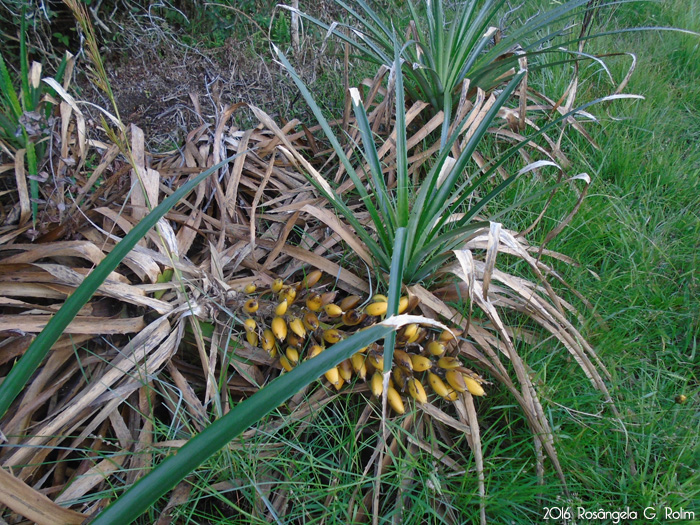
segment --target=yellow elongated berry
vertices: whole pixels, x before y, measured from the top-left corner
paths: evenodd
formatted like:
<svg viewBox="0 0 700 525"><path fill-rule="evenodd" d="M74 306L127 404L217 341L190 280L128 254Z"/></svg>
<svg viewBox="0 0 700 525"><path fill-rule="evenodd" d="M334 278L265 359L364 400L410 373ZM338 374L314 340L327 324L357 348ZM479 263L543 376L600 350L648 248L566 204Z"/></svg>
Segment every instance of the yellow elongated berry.
<svg viewBox="0 0 700 525"><path fill-rule="evenodd" d="M289 321L289 327L299 338L303 339L306 335L306 330L303 323L300 319L296 317L292 317Z"/></svg>
<svg viewBox="0 0 700 525"><path fill-rule="evenodd" d="M388 303L386 302L373 302L365 307L365 313L371 316L378 316L385 315L387 311Z"/></svg>
<svg viewBox="0 0 700 525"><path fill-rule="evenodd" d="M410 337L408 339L406 342L408 344L416 343L417 342L424 339L426 332L424 328L418 327L418 328L414 334Z"/></svg>
<svg viewBox="0 0 700 525"><path fill-rule="evenodd" d="M256 321L253 319L249 318L244 321L244 326L246 331L249 332L253 332L256 330L257 326Z"/></svg>
<svg viewBox="0 0 700 525"><path fill-rule="evenodd" d="M412 363L413 371L418 372L423 372L431 369L433 363L430 359L424 356L420 355L415 355L411 354L410 357Z"/></svg>
<svg viewBox="0 0 700 525"><path fill-rule="evenodd" d="M427 403L427 395L423 386L418 379L414 378L410 378L408 381L408 390L410 395L418 402L422 404Z"/></svg>
<svg viewBox="0 0 700 525"><path fill-rule="evenodd" d="M375 371L371 379L370 384L370 388L372 392L376 397L380 397L383 392L383 376L379 371Z"/></svg>
<svg viewBox="0 0 700 525"><path fill-rule="evenodd" d="M297 293L295 288L291 287L288 287L283 289L280 293L280 299L284 300L285 298L290 304L293 303L296 298Z"/></svg>
<svg viewBox="0 0 700 525"><path fill-rule="evenodd" d="M445 377L447 381L452 388L458 392L463 392L467 390L467 386L465 381L461 372L455 369L446 370Z"/></svg>
<svg viewBox="0 0 700 525"><path fill-rule="evenodd" d="M321 294L321 296L323 305L325 305L329 304L333 302L337 294L337 291L331 291Z"/></svg>
<svg viewBox="0 0 700 525"><path fill-rule="evenodd" d="M405 326L403 331L403 335L406 339L410 339L410 338L415 336L418 332L418 328L419 328L418 324L414 323Z"/></svg>
<svg viewBox="0 0 700 525"><path fill-rule="evenodd" d="M278 316L283 316L286 312L287 311L289 302L288 303L287 299L282 299L278 304L275 309L275 315Z"/></svg>
<svg viewBox="0 0 700 525"><path fill-rule="evenodd" d="M326 304L323 308L327 316L331 318L335 318L340 317L343 313L342 309L337 305L330 303L331 304Z"/></svg>
<svg viewBox="0 0 700 525"><path fill-rule="evenodd" d="M394 362L401 367L410 372L413 370L412 360L409 354L404 351L397 349L394 350L393 358Z"/></svg>
<svg viewBox="0 0 700 525"><path fill-rule="evenodd" d="M392 369L392 377L393 381L397 388L401 390L405 390L406 384L409 378L405 370L397 366Z"/></svg>
<svg viewBox="0 0 700 525"><path fill-rule="evenodd" d="M434 356L441 356L445 353L446 349L445 345L439 341L430 341L426 347L429 353Z"/></svg>
<svg viewBox="0 0 700 525"><path fill-rule="evenodd" d="M364 381L366 381L367 375L367 367L364 361L364 356L365 355L357 353L359 354L354 354L357 355L362 356L362 360L358 368L355 367L355 361L351 360L353 364L353 368L355 371L358 377Z"/></svg>
<svg viewBox="0 0 700 525"><path fill-rule="evenodd" d="M313 270L304 277L302 284L304 288L310 288L314 286L319 281L322 276L322 272L319 270Z"/></svg>
<svg viewBox="0 0 700 525"><path fill-rule="evenodd" d="M301 348L304 343L304 339L301 338L295 333L291 330L287 331L286 341L288 345L297 348Z"/></svg>
<svg viewBox="0 0 700 525"><path fill-rule="evenodd" d="M439 334L438 340L444 343L447 342L451 341L455 339L455 336L459 336L461 332L461 331L452 329L454 330L450 331L451 330L445 330Z"/></svg>
<svg viewBox="0 0 700 525"><path fill-rule="evenodd" d="M375 294L372 299L372 302L388 302L388 299L386 295L380 294Z"/></svg>
<svg viewBox="0 0 700 525"><path fill-rule="evenodd" d="M405 414L405 408L402 400L398 391L394 388L390 386L387 391L387 400L389 404L394 411L399 414Z"/></svg>
<svg viewBox="0 0 700 525"><path fill-rule="evenodd" d="M343 338L341 333L336 329L328 329L323 332L323 340L330 344L334 344L338 342Z"/></svg>
<svg viewBox="0 0 700 525"><path fill-rule="evenodd" d="M247 294L251 294L255 292L257 288L255 283L248 283L244 288L244 292Z"/></svg>
<svg viewBox="0 0 700 525"><path fill-rule="evenodd" d="M288 347L285 352L285 354L290 363L294 366L298 365L299 359L299 353L297 349L292 347Z"/></svg>
<svg viewBox="0 0 700 525"><path fill-rule="evenodd" d="M353 368L355 372L359 374L360 370L364 367L366 371L365 360L366 356L359 352L352 355L350 359Z"/></svg>
<svg viewBox="0 0 700 525"><path fill-rule="evenodd" d="M320 345L313 345L309 350L307 355L307 359L311 359L317 356L324 351L324 348Z"/></svg>
<svg viewBox="0 0 700 525"><path fill-rule="evenodd" d="M294 367L289 361L286 355L281 355L280 358L280 363L284 369L288 372L292 371Z"/></svg>
<svg viewBox="0 0 700 525"><path fill-rule="evenodd" d="M324 375L327 380L333 385L337 387L336 385L340 384L341 379L339 371L337 367L333 367L327 371Z"/></svg>
<svg viewBox="0 0 700 525"><path fill-rule="evenodd" d="M305 328L309 331L315 331L319 326L319 320L317 315L313 312L305 312L303 319L303 324Z"/></svg>
<svg viewBox="0 0 700 525"><path fill-rule="evenodd" d="M466 386L470 393L475 396L484 396L486 395L485 391L481 385L477 381L470 377L463 375L463 379Z"/></svg>
<svg viewBox="0 0 700 525"><path fill-rule="evenodd" d="M348 326L355 326L362 322L367 316L365 313L359 312L353 309L343 313L342 318L343 323Z"/></svg>
<svg viewBox="0 0 700 525"><path fill-rule="evenodd" d="M347 359L343 361L338 365L339 374L345 381L349 381L352 377L353 369L350 359Z"/></svg>
<svg viewBox="0 0 700 525"><path fill-rule="evenodd" d="M315 292L311 292L311 293L307 295L305 302L307 308L313 312L317 312L321 310L323 303L321 295Z"/></svg>
<svg viewBox="0 0 700 525"><path fill-rule="evenodd" d="M287 325L285 321L282 317L277 316L273 320L271 324L271 329L275 337L280 341L284 341L287 336Z"/></svg>
<svg viewBox="0 0 700 525"><path fill-rule="evenodd" d="M255 299L248 299L244 304L243 308L246 313L255 313L259 308L259 304L257 300Z"/></svg>
<svg viewBox="0 0 700 525"><path fill-rule="evenodd" d="M265 329L263 333L261 347L269 353L275 348L275 337L271 329Z"/></svg>
<svg viewBox="0 0 700 525"><path fill-rule="evenodd" d="M458 392L451 388L449 388L446 396L444 396L444 399L448 401L456 401L458 398Z"/></svg>
<svg viewBox="0 0 700 525"><path fill-rule="evenodd" d="M341 300L339 304L340 308L344 311L348 311L354 309L358 305L359 305L362 299L359 295L350 295Z"/></svg>
<svg viewBox="0 0 700 525"><path fill-rule="evenodd" d="M461 361L455 357L443 356L438 360L437 365L441 368L446 369L454 369L462 366Z"/></svg>
<svg viewBox="0 0 700 525"><path fill-rule="evenodd" d="M428 380L431 387L434 392L438 395L442 397L447 396L449 392L447 387L439 376L429 371L428 376Z"/></svg>
<svg viewBox="0 0 700 525"><path fill-rule="evenodd" d="M246 338L249 344L254 347L257 347L259 342L259 338L258 334L254 331L247 331L246 334Z"/></svg>
<svg viewBox="0 0 700 525"><path fill-rule="evenodd" d="M272 283L270 286L270 290L274 293L279 293L282 289L284 287L284 283L282 279L280 278L276 278Z"/></svg>
<svg viewBox="0 0 700 525"><path fill-rule="evenodd" d="M379 371L383 370L384 363L384 359L382 354L376 353L369 353L367 359L367 360L375 369Z"/></svg>
<svg viewBox="0 0 700 525"><path fill-rule="evenodd" d="M409 298L405 296L404 296L400 298L398 308L398 313L400 314L404 313L407 309L409 305Z"/></svg>

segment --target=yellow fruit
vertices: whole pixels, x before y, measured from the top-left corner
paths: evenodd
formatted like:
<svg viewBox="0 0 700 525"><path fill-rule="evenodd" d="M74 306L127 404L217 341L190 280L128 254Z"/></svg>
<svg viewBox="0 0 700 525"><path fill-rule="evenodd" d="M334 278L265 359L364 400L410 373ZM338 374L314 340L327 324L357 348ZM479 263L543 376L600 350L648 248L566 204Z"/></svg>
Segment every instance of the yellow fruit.
<svg viewBox="0 0 700 525"><path fill-rule="evenodd" d="M450 401L456 401L458 398L458 393L453 389L449 388L446 396L443 396L445 400Z"/></svg>
<svg viewBox="0 0 700 525"><path fill-rule="evenodd" d="M438 341L432 341L427 345L427 349L430 354L434 356L442 356L446 350L445 346L442 342Z"/></svg>
<svg viewBox="0 0 700 525"><path fill-rule="evenodd" d="M388 304L387 302L375 302L368 305L365 309L365 313L372 316L380 316L386 314L387 310Z"/></svg>
<svg viewBox="0 0 700 525"><path fill-rule="evenodd" d="M384 362L383 355L380 353L369 353L367 359L367 360L376 370L381 371L383 370Z"/></svg>
<svg viewBox="0 0 700 525"><path fill-rule="evenodd" d="M247 294L251 294L255 292L257 288L255 284L253 283L248 283L244 288L244 292Z"/></svg>
<svg viewBox="0 0 700 525"><path fill-rule="evenodd" d="M394 351L393 358L394 362L401 367L410 372L414 369L413 368L411 357L406 352L401 350L395 349Z"/></svg>
<svg viewBox="0 0 700 525"><path fill-rule="evenodd" d="M364 354L360 353L355 353L351 358L351 362L354 370L358 376L364 381L366 380L367 368L365 362L365 358Z"/></svg>
<svg viewBox="0 0 700 525"><path fill-rule="evenodd" d="M366 356L363 354L358 352L358 353L353 354L350 359L354 370L355 372L359 372L362 367L364 366L365 358Z"/></svg>
<svg viewBox="0 0 700 525"><path fill-rule="evenodd" d="M292 317L289 322L289 328L301 339L305 338L306 334L306 330L303 323L300 319L296 317Z"/></svg>
<svg viewBox="0 0 700 525"><path fill-rule="evenodd" d="M394 388L390 386L387 391L387 399L389 404L393 410L399 414L405 414L405 408L402 400L398 391Z"/></svg>
<svg viewBox="0 0 700 525"><path fill-rule="evenodd" d="M310 288L314 286L319 281L322 276L322 272L319 270L314 270L307 274L304 278L302 282L304 288Z"/></svg>
<svg viewBox="0 0 700 525"><path fill-rule="evenodd" d="M467 390L467 386L463 377L462 373L454 369L446 370L445 377L450 386L458 392L463 392Z"/></svg>
<svg viewBox="0 0 700 525"><path fill-rule="evenodd" d="M462 331L452 329L454 330L451 331L447 330L445 330L439 335L438 340L442 342L447 342L451 341L455 339L455 335L458 336L461 332Z"/></svg>
<svg viewBox="0 0 700 525"><path fill-rule="evenodd" d="M440 368L447 369L454 369L463 366L461 362L458 358L454 357L443 356L438 360L437 364Z"/></svg>
<svg viewBox="0 0 700 525"><path fill-rule="evenodd" d="M418 379L414 378L410 378L408 381L408 390L410 395L417 401L422 404L427 402L427 395L423 386Z"/></svg>
<svg viewBox="0 0 700 525"><path fill-rule="evenodd" d="M337 305L330 303L331 304L326 304L323 308L327 316L331 318L335 318L340 317L343 313L342 309Z"/></svg>
<svg viewBox="0 0 700 525"><path fill-rule="evenodd" d="M448 389L440 377L430 371L428 374L428 380L431 387L434 392L439 396L444 397L448 395Z"/></svg>
<svg viewBox="0 0 700 525"><path fill-rule="evenodd" d="M319 320L317 316L314 312L306 312L303 319L303 324L305 328L309 331L315 331L319 326Z"/></svg>
<svg viewBox="0 0 700 525"><path fill-rule="evenodd" d="M287 299L282 299L276 307L275 312L276 316L283 316L286 312L288 308L288 303Z"/></svg>
<svg viewBox="0 0 700 525"><path fill-rule="evenodd" d="M329 329L324 331L323 336L324 341L330 344L334 344L342 340L342 334L336 329Z"/></svg>
<svg viewBox="0 0 700 525"><path fill-rule="evenodd" d="M470 393L475 396L485 396L485 391L481 385L475 380L463 374L463 379L466 386Z"/></svg>
<svg viewBox="0 0 700 525"><path fill-rule="evenodd" d="M398 308L398 312L399 314L403 314L407 309L409 305L409 301L408 297L404 296L400 298Z"/></svg>
<svg viewBox="0 0 700 525"><path fill-rule="evenodd" d="M337 291L328 291L330 292L326 292L321 295L322 303L324 305L330 304L334 301L336 294L337 296Z"/></svg>
<svg viewBox="0 0 700 525"><path fill-rule="evenodd" d="M425 337L426 333L425 329L419 327L414 334L410 337L408 339L406 342L408 344L412 344L417 342L420 340L422 341Z"/></svg>
<svg viewBox="0 0 700 525"><path fill-rule="evenodd" d="M271 291L275 293L279 293L282 289L284 285L284 281L280 278L278 278L274 280L270 286Z"/></svg>
<svg viewBox="0 0 700 525"><path fill-rule="evenodd" d="M411 354L410 357L412 363L413 371L418 372L423 372L429 370L432 366L432 361L428 358L424 356Z"/></svg>
<svg viewBox="0 0 700 525"><path fill-rule="evenodd" d="M324 351L324 348L320 345L312 345L308 352L307 359L311 359L317 356L322 352Z"/></svg>
<svg viewBox="0 0 700 525"><path fill-rule="evenodd" d="M280 356L280 363L284 369L288 372L290 372L294 368L285 355L281 355L283 356Z"/></svg>
<svg viewBox="0 0 700 525"><path fill-rule="evenodd" d="M342 316L342 320L345 325L350 326L355 326L360 323L367 317L365 313L358 312L358 311L353 309L345 312Z"/></svg>
<svg viewBox="0 0 700 525"><path fill-rule="evenodd" d="M292 347L288 347L285 352L285 354L290 363L294 366L298 365L299 359L299 353L296 349Z"/></svg>
<svg viewBox="0 0 700 525"><path fill-rule="evenodd" d="M249 332L253 332L256 330L257 326L256 321L250 318L249 318L244 321L244 326L246 331Z"/></svg>
<svg viewBox="0 0 700 525"><path fill-rule="evenodd" d="M276 338L280 341L284 341L287 335L287 325L283 318L278 316L273 319L271 326L272 331Z"/></svg>
<svg viewBox="0 0 700 525"><path fill-rule="evenodd" d="M335 389L338 391L341 389L345 382L345 380L341 377L340 377L337 383L334 384Z"/></svg>
<svg viewBox="0 0 700 525"><path fill-rule="evenodd" d="M342 361L338 366L339 374L345 381L349 381L352 377L353 369L352 365L349 359Z"/></svg>
<svg viewBox="0 0 700 525"><path fill-rule="evenodd" d="M335 386L343 383L340 383L341 379L339 371L337 367L333 367L324 374L326 378L331 384Z"/></svg>
<svg viewBox="0 0 700 525"><path fill-rule="evenodd" d="M388 302L388 299L386 295L380 294L375 294L372 299L372 302Z"/></svg>
<svg viewBox="0 0 700 525"><path fill-rule="evenodd" d="M259 302L255 299L248 299L244 304L243 308L245 312L249 313L253 313L257 311L259 307Z"/></svg>
<svg viewBox="0 0 700 525"><path fill-rule="evenodd" d="M321 295L315 292L311 292L306 298L305 303L307 308L313 312L319 312L323 305Z"/></svg>
<svg viewBox="0 0 700 525"><path fill-rule="evenodd" d="M258 346L259 340L258 334L254 331L247 331L246 334L246 338L248 342L251 346L256 347Z"/></svg>
<svg viewBox="0 0 700 525"><path fill-rule="evenodd" d="M362 298L356 295L351 295L344 298L339 304L340 308L344 311L348 311L356 307L361 302Z"/></svg>
<svg viewBox="0 0 700 525"><path fill-rule="evenodd" d="M370 383L370 387L372 392L376 397L380 397L383 392L383 377L381 373L377 371L375 371L371 379Z"/></svg>
<svg viewBox="0 0 700 525"><path fill-rule="evenodd" d="M263 333L262 340L262 348L268 352L268 353L272 351L275 347L275 340L273 332L269 329L265 329Z"/></svg>
<svg viewBox="0 0 700 525"><path fill-rule="evenodd" d="M406 372L400 367L394 367L392 371L392 378L396 386L401 390L405 390L406 384L409 378Z"/></svg>
<svg viewBox="0 0 700 525"><path fill-rule="evenodd" d="M295 299L297 294L296 289L291 287L286 287L288 288L283 289L281 293L280 294L280 299L286 299L290 304L294 302Z"/></svg>
<svg viewBox="0 0 700 525"><path fill-rule="evenodd" d="M286 341L288 345L297 348L301 348L304 343L304 339L301 338L291 330L287 331Z"/></svg>
<svg viewBox="0 0 700 525"><path fill-rule="evenodd" d="M413 324L406 325L403 329L401 336L402 340L406 341L417 335L419 326L415 323L411 323Z"/></svg>

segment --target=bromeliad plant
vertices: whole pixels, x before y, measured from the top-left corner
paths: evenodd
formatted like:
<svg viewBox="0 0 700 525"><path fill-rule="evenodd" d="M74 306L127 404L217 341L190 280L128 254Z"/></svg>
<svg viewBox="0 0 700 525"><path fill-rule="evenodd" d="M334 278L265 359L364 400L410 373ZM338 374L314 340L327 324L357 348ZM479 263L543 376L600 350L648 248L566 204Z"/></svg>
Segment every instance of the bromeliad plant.
<svg viewBox="0 0 700 525"><path fill-rule="evenodd" d="M562 52L560 37L570 34L573 28L562 23L563 28L555 29L554 24L573 19L596 8L589 0L574 0L561 3L551 9L540 12L519 25L515 23L506 30L498 29L499 18L506 4L505 0L469 0L455 3L454 9L446 8L444 0L406 1L411 16L406 20L390 16L378 6L361 0L350 2L336 0L336 4L345 10L350 20L348 24L327 24L312 15L287 6L281 7L294 11L307 20L355 48L358 57L380 66L392 63L396 36L401 37L401 55L406 95L413 101L426 101L432 106L433 112L444 111L441 139L442 145L446 143L464 80L469 79L473 94L478 87L488 93L507 84L518 72L522 63L534 58L539 60L528 63L531 70L548 67L561 62L560 58L549 62L538 59ZM591 18L580 16L584 22L578 38L574 37L562 45L581 42L590 37L584 36ZM569 61L575 60L579 53L573 53Z"/></svg>

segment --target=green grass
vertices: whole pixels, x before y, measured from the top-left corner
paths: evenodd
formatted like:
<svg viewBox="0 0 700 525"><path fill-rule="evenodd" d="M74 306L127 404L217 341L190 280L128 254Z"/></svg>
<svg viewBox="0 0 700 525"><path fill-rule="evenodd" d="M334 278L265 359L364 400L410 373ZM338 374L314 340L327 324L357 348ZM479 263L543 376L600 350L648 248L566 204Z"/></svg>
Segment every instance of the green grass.
<svg viewBox="0 0 700 525"><path fill-rule="evenodd" d="M631 34L616 42L615 49L635 51L640 61L626 92L645 95L645 101L619 103L608 107L608 115L622 121L605 118L594 136L603 149L588 160L593 183L583 207L572 223L551 247L578 260L582 266L566 272L573 285L594 303L595 312L607 322L607 330L596 324L590 314L587 333L614 377L612 382L624 419L624 428L584 393L591 390L572 381L567 365L552 358L545 383L553 402L587 413L570 413L550 402L553 420L559 421L560 456L569 473L572 490L587 509L642 509L647 506L693 509L699 517L700 501L698 393L698 352L700 291L697 272L700 241L700 151L697 146L700 124L696 109L700 104L700 49L697 38L669 33ZM639 4L619 9L613 25L670 25L700 31L700 11L681 2ZM612 68L617 79L625 75L621 61ZM565 212L563 205L548 212L553 220ZM689 398L685 404L674 403L675 396L683 394ZM600 280L592 279L589 269L600 275ZM579 144L589 155L593 151Z"/></svg>

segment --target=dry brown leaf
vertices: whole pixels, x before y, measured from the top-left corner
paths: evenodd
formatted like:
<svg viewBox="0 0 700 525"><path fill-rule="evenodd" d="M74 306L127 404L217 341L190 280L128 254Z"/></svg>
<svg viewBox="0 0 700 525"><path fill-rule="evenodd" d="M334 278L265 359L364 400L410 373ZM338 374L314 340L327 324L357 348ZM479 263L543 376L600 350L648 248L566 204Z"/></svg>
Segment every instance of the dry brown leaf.
<svg viewBox="0 0 700 525"><path fill-rule="evenodd" d="M89 516L61 507L42 494L8 472L4 468L0 468L0 502L20 515L39 525L68 525L73 524L78 525L84 522Z"/></svg>

